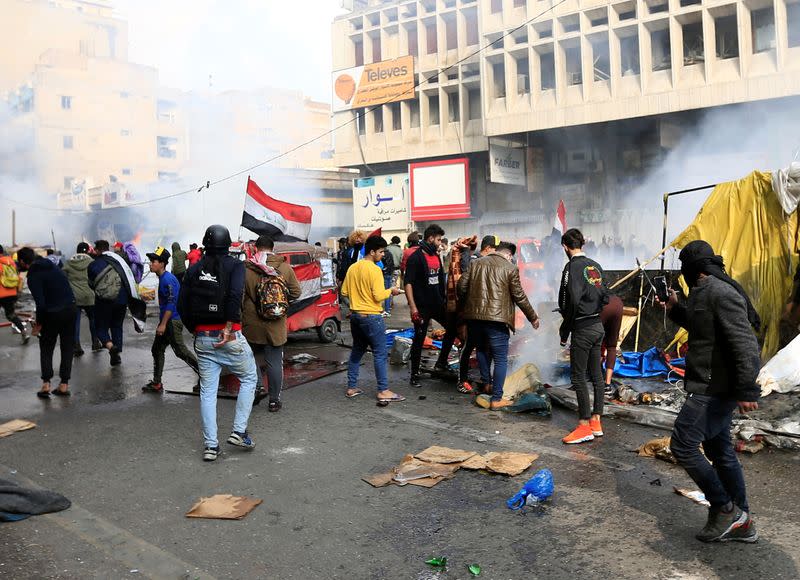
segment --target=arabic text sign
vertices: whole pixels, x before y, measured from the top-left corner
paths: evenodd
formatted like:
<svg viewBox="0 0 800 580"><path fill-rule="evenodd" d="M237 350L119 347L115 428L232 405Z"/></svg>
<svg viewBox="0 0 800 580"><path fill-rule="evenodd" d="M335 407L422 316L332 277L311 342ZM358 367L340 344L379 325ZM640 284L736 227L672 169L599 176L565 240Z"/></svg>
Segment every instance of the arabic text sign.
<svg viewBox="0 0 800 580"><path fill-rule="evenodd" d="M332 76L333 88L332 106L334 112L378 105L415 98L414 71L413 56L404 56L396 59L378 62L334 72Z"/></svg>
<svg viewBox="0 0 800 580"><path fill-rule="evenodd" d="M406 231L409 223L409 183L407 174L392 174L358 179L354 179L353 196L354 218L355 228L367 231L373 231L379 227L386 231Z"/></svg>
<svg viewBox="0 0 800 580"><path fill-rule="evenodd" d="M490 145L490 178L491 182L515 185L526 185L525 168L525 154L524 149L516 149L494 145Z"/></svg>

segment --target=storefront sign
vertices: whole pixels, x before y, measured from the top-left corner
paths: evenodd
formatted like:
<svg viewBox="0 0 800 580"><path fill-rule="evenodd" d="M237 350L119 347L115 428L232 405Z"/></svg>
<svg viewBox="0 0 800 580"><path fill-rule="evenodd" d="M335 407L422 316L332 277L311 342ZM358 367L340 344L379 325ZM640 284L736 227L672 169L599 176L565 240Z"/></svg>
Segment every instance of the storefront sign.
<svg viewBox="0 0 800 580"><path fill-rule="evenodd" d="M519 149L511 148L495 145L490 145L490 182L514 185L526 185L525 170L525 153L524 149Z"/></svg>
<svg viewBox="0 0 800 580"><path fill-rule="evenodd" d="M410 199L408 174L393 174L359 179L354 179L353 196L354 222L355 228L371 232L378 228L382 228L384 232L391 231L407 231L409 222L409 207Z"/></svg>
<svg viewBox="0 0 800 580"><path fill-rule="evenodd" d="M413 221L447 220L462 219L471 217L469 171L469 163L467 158L452 159L409 164L409 170L411 189L411 213Z"/></svg>
<svg viewBox="0 0 800 580"><path fill-rule="evenodd" d="M413 56L404 56L396 59L379 62L334 72L332 76L333 88L332 108L334 112L373 106L415 98L414 65Z"/></svg>

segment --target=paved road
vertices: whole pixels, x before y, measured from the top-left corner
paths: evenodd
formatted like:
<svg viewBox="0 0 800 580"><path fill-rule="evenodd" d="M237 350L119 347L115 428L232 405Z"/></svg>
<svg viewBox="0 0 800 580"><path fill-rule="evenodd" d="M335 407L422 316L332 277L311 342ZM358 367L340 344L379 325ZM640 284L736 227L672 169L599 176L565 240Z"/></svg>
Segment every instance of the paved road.
<svg viewBox="0 0 800 580"><path fill-rule="evenodd" d="M606 438L578 448L565 448L559 440L575 420L569 413L557 411L552 419L490 413L473 406L451 386L433 381L414 391L403 384L406 373L392 368L391 385L409 400L380 409L371 397L343 398L344 375L336 375L286 391L284 411L269 415L263 405L254 410L250 429L258 445L252 453L229 450L214 464L203 464L197 398L177 395L143 396L139 389L150 377L150 337L129 337L122 367L109 368L106 354L88 354L75 363L71 400L38 401L38 349L35 341L22 348L7 329L0 330L0 421L23 417L38 422L38 428L0 440L0 476L60 491L75 503L71 510L0 526L0 578L468 578L467 564L479 563L486 579L559 578L798 578L800 522L797 494L798 456L773 451L742 457L762 540L756 545L701 545L692 536L705 520L705 510L672 492L672 485L692 486L682 470L670 464L638 457L630 450L660 432L624 423L606 423ZM532 450L541 454L534 467L548 467L555 473L556 495L542 513L510 512L504 503L526 480L463 471L432 489L389 487L375 490L359 478L388 468L407 454L433 444L476 450ZM243 521L193 520L183 516L197 498L217 493L252 495L265 501ZM345 347L322 347L309 335L292 341L290 351L344 359ZM170 354L165 382L191 384L192 374ZM219 403L220 431L225 432L232 418L232 400ZM450 568L442 574L426 567L425 559L447 555Z"/></svg>

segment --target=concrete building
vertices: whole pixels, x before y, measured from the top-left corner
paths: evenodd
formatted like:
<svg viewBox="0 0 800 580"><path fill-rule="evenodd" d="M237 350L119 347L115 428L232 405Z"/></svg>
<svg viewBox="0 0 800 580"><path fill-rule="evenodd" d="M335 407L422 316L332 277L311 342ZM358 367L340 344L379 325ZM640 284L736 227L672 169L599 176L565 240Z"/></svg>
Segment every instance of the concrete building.
<svg viewBox="0 0 800 580"><path fill-rule="evenodd" d="M333 71L338 71L411 55L417 89L404 95L408 99L372 107L336 110L333 126L346 125L335 133L336 165L361 169L364 176L404 173L412 162L466 158L469 162L470 219L449 220L444 227L452 234L479 232L523 237L548 235L558 199L566 200L570 225L580 226L593 236L651 233L624 199L644 179L706 112L728 105L769 101L790 111L800 106L800 6L797 0L569 0L562 3L534 0L366 0L333 22ZM525 177L515 184L492 182L492 167L509 155L522 162ZM495 146L508 147L493 157L489 151ZM745 164L743 172L756 168Z"/></svg>

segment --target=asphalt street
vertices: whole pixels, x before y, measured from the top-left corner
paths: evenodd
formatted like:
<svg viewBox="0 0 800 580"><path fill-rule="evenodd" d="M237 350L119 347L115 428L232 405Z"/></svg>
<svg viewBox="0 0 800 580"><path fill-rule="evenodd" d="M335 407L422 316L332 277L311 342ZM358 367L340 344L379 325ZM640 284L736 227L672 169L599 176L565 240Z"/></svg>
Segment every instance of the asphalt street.
<svg viewBox="0 0 800 580"><path fill-rule="evenodd" d="M470 578L466 565L479 564L486 579L561 578L639 578L682 579L733 578L794 579L800 577L800 525L797 478L800 461L796 454L769 451L742 456L753 511L762 539L756 544L700 544L693 535L705 522L706 509L674 493L673 486L694 487L680 467L653 459L640 458L631 450L663 432L626 423L605 421L606 436L587 445L566 448L559 440L576 422L572 413L558 409L550 419L482 411L450 384L428 379L420 390L407 386L407 369L391 367L389 386L409 399L383 408L375 406L371 360L366 356L362 384L369 395L350 400L344 398L345 374L337 374L285 391L283 411L269 414L264 404L254 408L249 429L258 446L251 453L228 448L216 463L203 463L198 400L194 396L141 394L141 388L151 377L150 334L136 336L128 325L122 367L110 368L107 353L89 354L75 361L70 399L38 400L39 354L36 339L23 347L7 327L0 330L0 422L18 418L36 421L37 428L0 439L0 477L57 491L71 499L74 507L63 512L0 525L0 578L27 578ZM530 471L513 478L463 470L431 489L392 486L376 489L361 481L362 476L387 470L404 456L434 444L483 452L498 450L532 451L541 454ZM264 503L240 521L188 519L184 513L201 497L221 493L261 498ZM541 509L511 512L504 503L540 467L550 467L555 477L555 497ZM313 334L293 336L288 351L344 361L350 352L344 346L321 346ZM194 384L193 373L169 352L165 380L168 386ZM229 431L234 401L219 400L220 437ZM446 555L448 569L435 571L424 560ZM403 327L399 313L389 326Z"/></svg>

